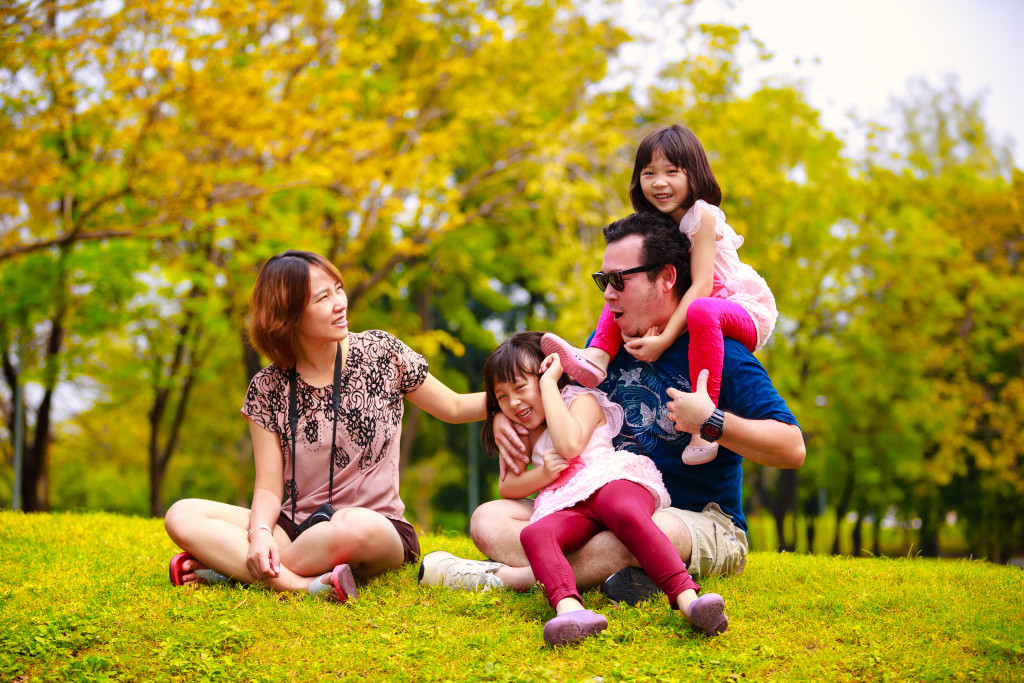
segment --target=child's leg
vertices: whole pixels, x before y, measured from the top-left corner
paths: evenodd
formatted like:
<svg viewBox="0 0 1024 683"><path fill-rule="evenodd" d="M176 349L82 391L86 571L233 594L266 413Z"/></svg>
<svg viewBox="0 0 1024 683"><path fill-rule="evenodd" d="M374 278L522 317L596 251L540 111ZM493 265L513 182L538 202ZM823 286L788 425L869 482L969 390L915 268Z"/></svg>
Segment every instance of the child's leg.
<svg viewBox="0 0 1024 683"><path fill-rule="evenodd" d="M623 342L621 331L616 322L614 316L606 304L598 321L595 333L588 347L591 350L600 350L607 354L608 361L615 356ZM604 367L608 367L606 362Z"/></svg>
<svg viewBox="0 0 1024 683"><path fill-rule="evenodd" d="M617 480L607 484L588 500L588 510L594 513L634 555L648 575L669 598L671 608L678 609L690 621L694 628L708 635L714 635L725 631L729 620L724 613L724 601L720 595L712 593L696 597L700 588L693 580L669 539L652 520L655 505L653 495L644 487L631 481Z"/></svg>
<svg viewBox="0 0 1024 683"><path fill-rule="evenodd" d="M526 526L521 532L520 539L536 578L543 586L551 606L562 613L571 609L583 609L578 592L575 576L565 555L579 548L602 529L599 523L575 508L558 511ZM560 604L566 600L574 600L575 604L570 603Z"/></svg>
<svg viewBox="0 0 1024 683"><path fill-rule="evenodd" d="M690 382L695 385L700 371L705 369L709 371L707 386L708 394L717 407L721 386L721 377L724 358L724 336L741 342L752 352L756 346L757 338L756 328L750 314L740 305L725 299L714 297L703 297L695 300L687 310L687 327L690 336L689 357Z"/></svg>
<svg viewBox="0 0 1024 683"><path fill-rule="evenodd" d="M648 575L669 598L671 605L675 608L678 596L686 590L698 591L699 587L689 575L673 544L652 519L655 508L655 498L645 487L632 481L616 480L605 485L587 501L582 504L625 545Z"/></svg>
<svg viewBox="0 0 1024 683"><path fill-rule="evenodd" d="M692 385L696 386L698 374L704 369L708 369L707 392L717 407L721 386L721 378L724 359L724 337L728 336L741 342L752 352L756 345L757 335L753 319L743 307L731 301L715 297L704 297L694 301L687 310L687 326L690 334L689 367ZM694 434L682 455L683 463L690 465L697 465L709 462L717 456L717 443L710 443Z"/></svg>
<svg viewBox="0 0 1024 683"><path fill-rule="evenodd" d="M557 354L560 360L564 372L570 377L585 387L593 388L599 385L606 377L606 370L610 357L603 350L595 350L591 347L581 350L569 344L559 336L547 332L541 339L541 348L546 355Z"/></svg>

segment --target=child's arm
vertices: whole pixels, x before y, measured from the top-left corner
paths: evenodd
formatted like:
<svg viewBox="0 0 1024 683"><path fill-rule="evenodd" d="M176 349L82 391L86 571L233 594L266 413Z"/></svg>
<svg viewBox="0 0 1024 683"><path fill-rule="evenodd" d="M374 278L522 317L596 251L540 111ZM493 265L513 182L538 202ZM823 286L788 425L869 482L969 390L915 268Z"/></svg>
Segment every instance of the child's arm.
<svg viewBox="0 0 1024 683"><path fill-rule="evenodd" d="M580 395L572 403L571 407L566 405L557 384L563 372L558 354L553 354L546 358L541 367L543 372L540 382L541 393L547 427L555 450L567 461L576 457L585 449L595 429L605 422L604 414L596 399L589 395Z"/></svg>
<svg viewBox="0 0 1024 683"><path fill-rule="evenodd" d="M701 227L694 235L691 250L691 284L682 297L665 328L658 334L651 334L625 343L626 350L641 361L652 362L656 361L664 351L686 331L686 312L692 302L699 298L710 296L713 289L716 234L714 229L715 218L706 211L702 211Z"/></svg>
<svg viewBox="0 0 1024 683"><path fill-rule="evenodd" d="M499 494L504 498L516 499L523 498L539 491L549 485L557 478L559 473L568 466L564 459L557 455L556 451L547 451L545 455L545 463L543 467L535 467L516 474L507 470L505 478L499 481Z"/></svg>
<svg viewBox="0 0 1024 683"><path fill-rule="evenodd" d="M544 466L530 469L518 474L506 470L505 478L499 481L499 493L505 498L520 498L533 494L553 482L568 465L568 461L578 456L587 445L595 429L605 422L604 414L596 399L589 395L578 396L572 403L571 408L565 404L557 384L563 372L558 354L552 354L540 365L543 372L540 382L541 394L545 415L545 422L555 448L544 453Z"/></svg>

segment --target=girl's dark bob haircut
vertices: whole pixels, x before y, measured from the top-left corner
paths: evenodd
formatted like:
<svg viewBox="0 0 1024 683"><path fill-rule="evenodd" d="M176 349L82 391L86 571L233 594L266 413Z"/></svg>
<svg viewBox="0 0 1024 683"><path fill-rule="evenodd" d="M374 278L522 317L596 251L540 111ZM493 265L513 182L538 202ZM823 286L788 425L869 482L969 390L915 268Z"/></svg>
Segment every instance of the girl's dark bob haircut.
<svg viewBox="0 0 1024 683"><path fill-rule="evenodd" d="M250 299L250 313L249 338L254 348L269 358L278 368L286 370L294 367L296 362L297 336L300 322L310 298L310 269L317 266L344 287L342 275L335 266L322 255L306 251L290 250L270 258L260 271Z"/></svg>
<svg viewBox="0 0 1024 683"><path fill-rule="evenodd" d="M545 356L540 343L545 332L535 331L516 332L503 342L493 351L484 364L483 373L485 385L485 395L486 417L481 433L481 443L485 452L492 457L499 455L494 435L494 418L501 410L495 395L495 388L498 383L512 382L521 377L537 376ZM563 373L558 384L560 389L570 382L568 376Z"/></svg>
<svg viewBox="0 0 1024 683"><path fill-rule="evenodd" d="M662 153L669 162L686 171L688 182L688 195L683 204L683 209L689 209L699 198L714 206L720 206L722 198L721 189L712 171L706 152L697 137L686 127L677 124L657 129L650 133L640 142L636 155L629 193L635 212L655 212L659 211L644 196L640 180L643 169L650 164L656 153Z"/></svg>

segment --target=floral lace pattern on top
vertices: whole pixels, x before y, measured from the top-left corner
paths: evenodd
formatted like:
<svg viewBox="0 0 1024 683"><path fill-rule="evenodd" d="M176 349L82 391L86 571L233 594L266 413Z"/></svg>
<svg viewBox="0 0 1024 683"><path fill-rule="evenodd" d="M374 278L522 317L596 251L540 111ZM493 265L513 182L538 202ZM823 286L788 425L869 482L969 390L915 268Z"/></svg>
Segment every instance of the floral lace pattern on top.
<svg viewBox="0 0 1024 683"><path fill-rule="evenodd" d="M313 387L297 377L298 437L296 441L295 479L292 475L288 373L273 365L264 368L251 381L241 412L256 424L280 436L284 467L286 499L296 499L296 523L331 498L335 507L365 507L400 520L405 508L398 496L397 466L404 395L420 387L428 375L428 366L425 360L392 335L377 330L350 334L348 353L341 375L335 451L331 454L331 428L334 422L333 383L325 387ZM330 459L333 455L335 475L333 495L329 497ZM288 502L283 509L290 514L292 505Z"/></svg>

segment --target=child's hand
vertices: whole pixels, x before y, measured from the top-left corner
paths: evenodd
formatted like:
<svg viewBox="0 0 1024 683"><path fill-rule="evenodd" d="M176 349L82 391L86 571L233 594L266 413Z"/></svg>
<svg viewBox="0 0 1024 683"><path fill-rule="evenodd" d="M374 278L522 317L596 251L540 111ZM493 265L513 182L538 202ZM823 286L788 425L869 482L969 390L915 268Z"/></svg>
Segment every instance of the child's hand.
<svg viewBox="0 0 1024 683"><path fill-rule="evenodd" d="M562 377L563 370L559 356L556 354L551 354L543 360L539 368L541 375L540 381L543 383L546 380L556 383Z"/></svg>
<svg viewBox="0 0 1024 683"><path fill-rule="evenodd" d="M636 338L626 342L624 348L633 356L639 360L654 363L662 354L675 340L665 334L661 334L657 327L648 330L644 337Z"/></svg>
<svg viewBox="0 0 1024 683"><path fill-rule="evenodd" d="M544 466L544 470L553 480L563 471L569 466L568 462L554 448L543 452Z"/></svg>

